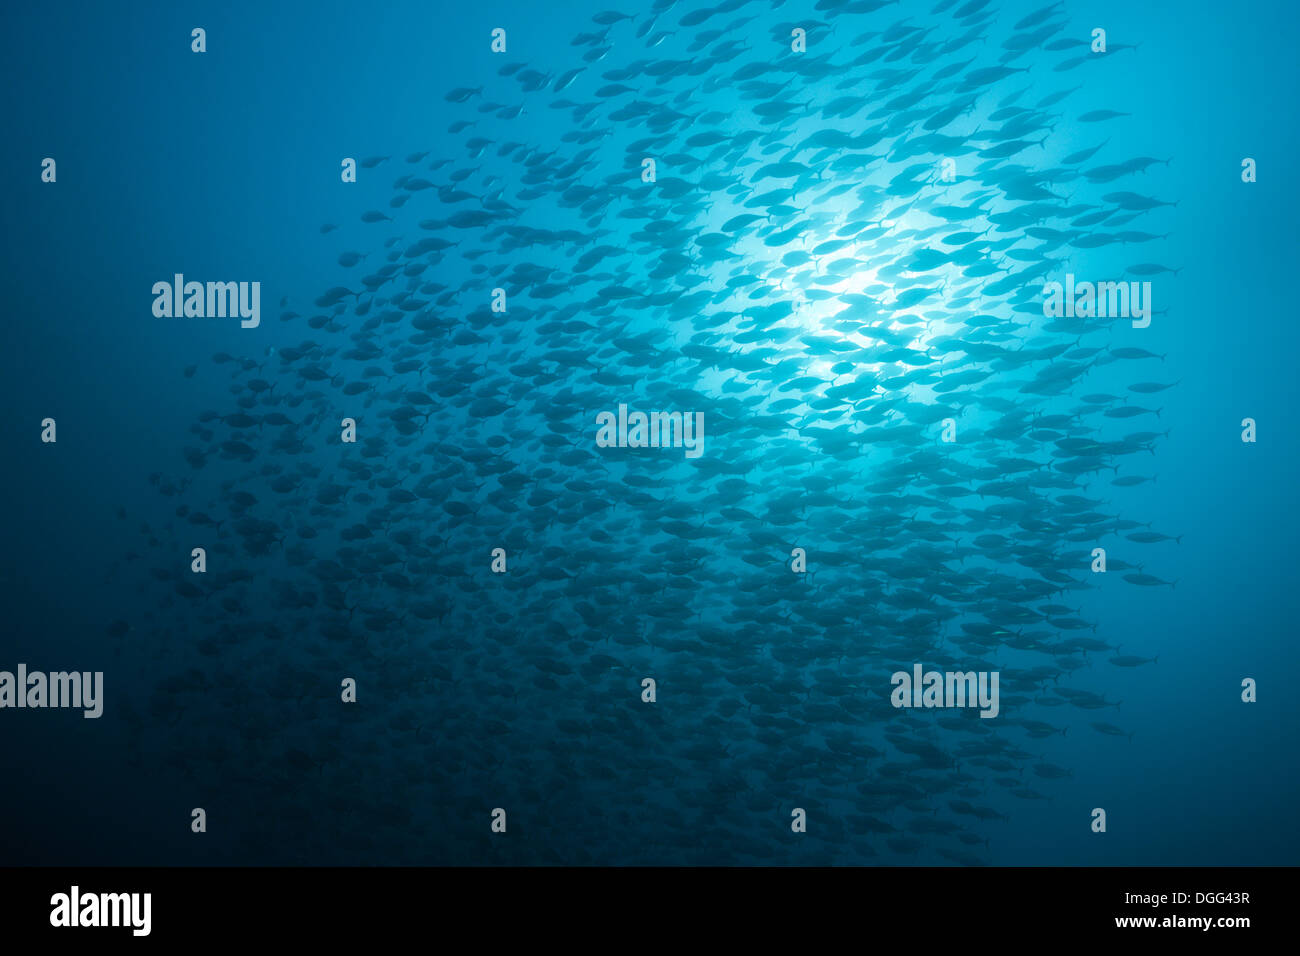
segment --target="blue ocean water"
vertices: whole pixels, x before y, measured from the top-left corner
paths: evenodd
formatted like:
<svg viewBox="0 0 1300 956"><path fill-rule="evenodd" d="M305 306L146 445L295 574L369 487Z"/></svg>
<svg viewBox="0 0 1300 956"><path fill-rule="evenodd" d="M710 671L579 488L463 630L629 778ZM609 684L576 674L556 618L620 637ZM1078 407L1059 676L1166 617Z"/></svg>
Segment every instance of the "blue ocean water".
<svg viewBox="0 0 1300 956"><path fill-rule="evenodd" d="M767 4L687 4L630 7L562 4L133 4L128 11L87 4L9 12L4 299L9 309L3 582L8 612L0 668L103 670L106 713L0 711L4 863L393 863L1290 864L1297 853L1294 667L1292 364L1297 334L1287 314L1297 218L1283 169L1295 152L1292 4L1262 3L1243 13L1209 3ZM839 376L808 345L799 368L729 393L736 374L694 358L688 343L776 360L810 336L848 341L822 297L786 324L796 338L736 337L738 324L693 324L809 291L936 285L892 263L972 224L933 216L939 185L882 203L888 232L845 252L860 264L834 288L780 259L866 225L860 191L943 156L899 149L950 103L973 101L942 133L989 148L999 112L1064 92L1035 145L1008 158L956 156L961 196L990 190L987 211L1010 212L1005 166L1085 170L1144 156L1160 161L1115 183L1058 176L1049 202L1113 208L1119 190L1172 203L1111 227L1159 236L1142 244L1056 245L1035 227L1082 235L1079 218L1005 221L994 231L1061 260L1009 296L1068 272L1106 281L1137 263L1158 263L1151 327L1040 333L1076 349L1144 348L1162 358L1100 363L1059 393L1027 393L1035 414L1075 415L1084 394L1112 394L1155 411L1123 422L1090 412L1110 442L1139 429L1160 435L1075 488L1096 513L1178 538L1148 545L1108 532L1107 553L1176 586L1140 586L1073 566L1079 587L1033 601L996 592L1004 549L954 556L989 498L970 497L938 515L880 494L937 496L938 424L905 470L887 442L841 460L809 437L820 420L859 436L871 431L804 405L782 427L743 420L726 401L739 393L757 420L798 373L842 384L893 377L879 357ZM953 714L887 708L892 670L976 657L1003 673L1048 666L1031 700L1064 686L1100 695L1108 706L1006 705L989 732L944 727ZM703 463L596 447L594 413L622 403L670 409L685 378L709 412ZM1033 613L1042 642L1095 637L1120 651L1049 655L995 644L976 656L959 649L960 617L921 632L936 656L904 653L899 626L939 604L977 615L1051 603L1078 613ZM179 272L198 280L260 280L262 323L155 317L151 287ZM822 168L718 256L677 236L721 234L735 183L757 195L790 179L753 184L755 169L786 159ZM924 306L958 325L928 317L913 346L942 357L971 313L1028 321L1000 295L951 304L969 278L953 274ZM1027 373L1006 357L989 377L960 390L959 434L992 426ZM411 280L317 306L426 236L458 243ZM1044 511L1047 527L989 525L1022 553L1086 555L1097 542L1043 544L1081 512ZM1043 8L1054 33L1007 64L1016 71L960 88L973 69L998 67L1020 20ZM1061 462L1051 438L1020 434L986 456ZM1111 45L1103 58L1057 71L1075 52L1041 48L1059 37L1086 42L1099 26ZM825 129L881 139L859 150L795 145ZM251 454L222 451L236 413L293 421L238 430ZM767 297L695 303L739 274ZM758 137L740 165L728 142L688 144L708 130ZM691 192L644 190L642 155ZM197 596L188 593L190 548L207 547L209 567ZM807 547L811 580L797 581L786 566L792 546ZM807 23L808 51L791 67L790 26ZM472 228L447 224L463 208L503 217ZM342 183L342 158L389 157ZM903 388L883 386L853 414L898 401ZM499 284L513 303L500 322L485 309ZM487 569L498 544L516 567L501 579ZM800 110L772 121L754 109L789 100ZM575 261L603 245L615 251L570 277ZM338 421L357 419L360 443L340 445ZM839 156L866 151L874 164L831 170ZM826 104L860 94L863 106L827 117ZM1112 653L1159 658L1136 668L1110 664ZM358 703L340 703L339 681L357 678ZM1155 395L1127 392L1142 381L1178 384ZM790 832L793 807L807 808L808 833ZM762 240L795 225L800 235L779 248ZM1033 737L1015 720L1043 721L1057 732ZM449 204L433 194L459 187L477 198ZM495 807L510 813L506 835L488 828ZM193 807L207 810L208 833L191 833ZM1242 679L1258 680L1258 703L1241 702ZM57 420L58 443L39 441L44 418ZM1242 418L1257 420L1258 442L1240 441ZM1242 158L1258 161L1258 182L1242 183ZM41 182L42 158L57 159L57 182ZM645 676L659 681L655 704L640 700ZM1109 483L1128 473L1157 479L1128 488ZM489 49L495 27L509 33L506 54ZM191 52L192 28L206 29L207 52ZM403 420L411 391L433 399ZM784 520L783 493L808 499ZM397 373L398 349L425 367ZM610 8L634 19L592 22Z"/></svg>

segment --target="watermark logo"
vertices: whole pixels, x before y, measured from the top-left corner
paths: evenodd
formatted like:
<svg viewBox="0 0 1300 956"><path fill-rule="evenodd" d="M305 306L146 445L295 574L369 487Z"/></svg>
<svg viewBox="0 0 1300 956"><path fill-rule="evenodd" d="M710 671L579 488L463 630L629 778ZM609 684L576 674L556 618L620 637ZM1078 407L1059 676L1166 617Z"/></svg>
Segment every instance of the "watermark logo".
<svg viewBox="0 0 1300 956"><path fill-rule="evenodd" d="M243 328L256 328L260 323L260 282L185 282L183 274L175 274L172 282L157 281L151 290L154 297L153 314L159 318L182 317L214 318L239 317Z"/></svg>
<svg viewBox="0 0 1300 956"><path fill-rule="evenodd" d="M891 680L894 689L891 695L891 703L895 708L980 707L980 718L995 718L999 712L999 672L954 672L924 671L920 663L914 665L912 673L901 671L893 673Z"/></svg>
<svg viewBox="0 0 1300 956"><path fill-rule="evenodd" d="M1151 323L1151 282L1076 282L1074 274L1067 274L1064 284L1054 281L1044 284L1043 316L1050 318L1068 317L1131 318L1133 328L1147 328Z"/></svg>
<svg viewBox="0 0 1300 956"><path fill-rule="evenodd" d="M619 404L617 414L606 410L595 417L599 429L596 437L597 447L640 448L685 448L685 458L697 458L703 453L704 431L704 416L702 412L629 412L626 404Z"/></svg>
<svg viewBox="0 0 1300 956"><path fill-rule="evenodd" d="M26 664L19 663L15 672L0 671L0 708L79 708L84 710L83 717L91 720L102 716L103 701L102 692L103 672L28 672Z"/></svg>
<svg viewBox="0 0 1300 956"><path fill-rule="evenodd" d="M131 927L134 936L148 936L151 931L151 893L81 893L77 885L73 885L68 893L55 893L50 900L51 905L50 924L54 927Z"/></svg>

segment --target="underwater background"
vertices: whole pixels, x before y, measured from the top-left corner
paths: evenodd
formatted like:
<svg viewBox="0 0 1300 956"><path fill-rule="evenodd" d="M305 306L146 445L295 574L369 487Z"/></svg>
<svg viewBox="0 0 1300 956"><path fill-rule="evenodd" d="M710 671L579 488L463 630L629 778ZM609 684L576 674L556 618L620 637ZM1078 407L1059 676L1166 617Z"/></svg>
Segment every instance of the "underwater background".
<svg viewBox="0 0 1300 956"><path fill-rule="evenodd" d="M1293 4L925 2L556 3L33 4L4 13L6 340L2 669L104 671L104 716L52 710L0 710L0 862L15 864L431 864L1258 865L1296 862L1295 538L1295 204L1286 169L1296 152ZM1001 713L891 707L891 673L925 669L1000 672ZM179 273L194 281L260 281L261 322L155 316L152 286ZM1151 281L1152 320L1043 316L1043 286L1069 273L1090 281ZM595 415L619 408L704 413L703 450L600 447Z"/></svg>

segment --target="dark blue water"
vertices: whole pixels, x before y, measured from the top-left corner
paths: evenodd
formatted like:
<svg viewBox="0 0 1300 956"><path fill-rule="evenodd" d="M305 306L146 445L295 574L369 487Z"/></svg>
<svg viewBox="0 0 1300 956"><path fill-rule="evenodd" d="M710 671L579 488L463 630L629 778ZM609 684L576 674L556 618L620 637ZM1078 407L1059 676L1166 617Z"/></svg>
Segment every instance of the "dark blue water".
<svg viewBox="0 0 1300 956"><path fill-rule="evenodd" d="M650 6L626 7L603 41L573 45L604 5L566 1L557 5L134 4L129 12L85 3L6 15L5 262L4 627L0 668L103 670L106 713L0 710L1 861L19 863L397 863L1288 864L1297 858L1294 667L1294 359L1288 276L1298 246L1287 162L1296 152L1291 4L1065 3L1047 42L1108 31L1105 59L1057 71L1074 53L1032 49L1009 63L1020 71L961 93L950 89L973 69L996 66L1033 3L887 5L741 4L694 26L682 22L700 4L676 3L640 38ZM1000 559L979 553L926 575L918 525L900 519L872 535L842 530L885 513L935 522L944 549L976 535L990 500L967 496L945 511L867 504L873 494L931 494L937 458L898 472L894 453L948 454L934 438L834 460L808 443L819 413L798 408L789 427L752 425L727 402L732 374L684 356L708 332L693 319L748 306L682 298L746 274L774 300L821 286L780 257L833 239L862 201L828 186L878 184L939 154L890 155L948 102L974 100L945 134L975 140L997 111L1069 90L1041 144L1000 163L959 155L960 195L989 188L988 212L1021 208L999 191L1006 162L1042 170L1104 142L1080 170L1146 156L1161 161L1118 182L1054 181L1055 204L1097 203L1120 189L1172 203L1110 228L1160 236L1141 245L1051 245L1048 277L1117 278L1135 263L1159 263L1150 328L1025 332L1077 348L1143 348L1162 358L1101 363L1056 395L1028 395L1036 414L1074 414L1088 393L1120 395L1153 412L1123 421L1088 413L1106 440L1157 431L1150 448L1079 480L1098 513L1179 539L1136 545L1131 527L1084 542L1059 538L1079 512L1043 511L1052 534L999 527L1018 546L1066 563L1098 545L1174 586L1137 586L1074 561L1069 592L1018 605L1064 604L1025 630L1103 640L1117 651L1052 656L999 644L972 658L956 644L960 622L991 611ZM858 135L886 128L868 172L829 172L757 230L803 221L803 236L780 249L751 234L716 261L694 244L689 269L650 256L657 218L697 235L718 231L737 197L726 190L822 128ZM1003 673L1049 667L1032 699L1065 685L1119 703L1099 710L1028 702L988 721L1014 769L996 771L949 712L888 709L890 672L975 658ZM596 448L594 413L620 404L667 409L687 381L710 417L702 463ZM834 294L916 283L889 263L981 220L933 233L934 185L879 238L842 252L860 264ZM178 272L197 280L260 280L262 323L154 317L150 287ZM938 356L971 312L1029 321L1043 276L1000 296L954 302L957 274L929 301L913 346ZM321 307L313 301L430 235L458 243L411 283L419 310L394 305L400 283ZM1026 374L1005 364L961 395L960 431L991 427ZM934 658L901 650L898 594L963 611L928 631ZM736 70L760 62L807 112L765 124ZM487 199L509 204L503 223L574 234L540 241L484 227L420 228ZM1024 434L953 454L1059 462L1050 439ZM636 193L643 154L694 189L680 200ZM788 71L790 24L809 23L809 52L843 72ZM713 128L773 137L737 156L686 141ZM874 362L834 377L809 346L797 371L842 383L894 374ZM788 324L801 335L842 337L823 298ZM241 430L251 455L222 454L238 412L293 421ZM801 342L742 338L726 323L708 344L740 353ZM669 104L684 120L609 117L630 100ZM436 403L408 432L391 413L421 389ZM947 64L964 65L914 106L892 104ZM792 393L754 376L750 416ZM843 65L898 36L917 46L856 68ZM947 762L916 766L896 741L929 741ZM502 321L483 320L491 288L505 283L513 306ZM847 118L826 118L818 108L856 92L870 101ZM786 492L812 496L784 522L763 511ZM188 593L190 548L209 549L200 595ZM784 565L798 544L819 573L797 582ZM498 71L509 62L549 77L537 91ZM391 157L341 184L342 158ZM575 278L574 261L600 244L619 250ZM434 198L459 169L468 206ZM1081 210L1039 226L1083 235ZM1037 249L1030 221L995 231ZM844 151L810 149L798 161L827 167ZM362 441L340 445L338 421L356 417ZM946 54L940 47L976 27L986 38ZM510 552L509 575L487 570L495 546ZM791 808L808 809L808 834L790 832ZM1108 662L1115 652L1159 660L1133 668ZM338 700L343 677L358 679L358 703ZM1155 395L1126 392L1142 381L1178 384ZM656 704L639 700L644 676L660 681ZM508 809L508 833L489 832L494 807ZM317 494L329 482L349 488L340 505ZM508 29L508 53L488 50L496 26ZM401 175L428 177L432 191L394 185ZM43 418L57 419L58 443L40 443ZM208 811L208 833L190 832L193 807ZM1241 702L1242 679L1258 680L1258 703ZM207 29L207 53L190 52L194 26ZM1258 421L1258 442L1240 441L1242 418ZM57 183L41 182L42 158L57 159ZM1242 158L1258 161L1258 182L1241 182ZM481 87L467 103L447 102L448 90ZM1028 737L1023 719L1066 731ZM1107 833L1088 828L1095 807L1107 810ZM1109 483L1126 474L1156 477L1131 488ZM727 506L769 519L748 527ZM646 70L666 59L700 69ZM616 81L635 92L597 96Z"/></svg>

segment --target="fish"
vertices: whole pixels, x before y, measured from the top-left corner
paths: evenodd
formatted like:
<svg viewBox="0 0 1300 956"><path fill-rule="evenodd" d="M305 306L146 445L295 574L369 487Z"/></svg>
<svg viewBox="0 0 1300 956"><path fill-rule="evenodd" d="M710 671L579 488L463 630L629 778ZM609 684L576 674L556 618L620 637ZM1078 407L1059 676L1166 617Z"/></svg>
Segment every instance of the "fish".
<svg viewBox="0 0 1300 956"><path fill-rule="evenodd" d="M1158 662L1158 657L1147 658L1143 658L1131 655L1119 655L1109 658L1110 662L1115 665L1125 667L1135 667L1147 663L1154 663Z"/></svg>
<svg viewBox="0 0 1300 956"><path fill-rule="evenodd" d="M1121 736L1128 737L1131 741L1133 734L1124 731L1120 728L1108 723L1102 722L1094 722L1090 725L1098 732L1110 736Z"/></svg>

